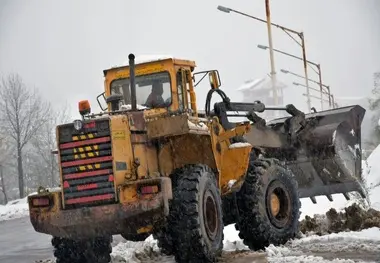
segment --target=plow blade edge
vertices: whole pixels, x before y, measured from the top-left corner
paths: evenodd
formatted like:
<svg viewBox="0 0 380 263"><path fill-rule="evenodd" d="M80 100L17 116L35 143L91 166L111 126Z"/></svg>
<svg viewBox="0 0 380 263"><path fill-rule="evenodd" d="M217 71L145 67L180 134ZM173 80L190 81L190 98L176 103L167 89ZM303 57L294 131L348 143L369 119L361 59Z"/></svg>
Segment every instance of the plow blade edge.
<svg viewBox="0 0 380 263"><path fill-rule="evenodd" d="M252 145L257 146L264 147L269 156L285 161L296 177L299 185L300 197L311 197L313 201L315 196L325 195L332 201L332 194L343 193L347 199L349 196L345 193L356 191L364 198L365 194L364 190L360 182L362 170L361 159L361 124L365 113L365 109L357 105L308 114L303 119L302 128L294 132L294 127L299 127L297 117L282 118L271 121L265 128L261 128L252 129L250 133L260 130L261 133L267 135L267 140L254 140ZM277 142L272 145L268 141ZM250 135L246 136L250 142ZM293 132L295 136L290 135ZM265 143L265 145L259 145Z"/></svg>

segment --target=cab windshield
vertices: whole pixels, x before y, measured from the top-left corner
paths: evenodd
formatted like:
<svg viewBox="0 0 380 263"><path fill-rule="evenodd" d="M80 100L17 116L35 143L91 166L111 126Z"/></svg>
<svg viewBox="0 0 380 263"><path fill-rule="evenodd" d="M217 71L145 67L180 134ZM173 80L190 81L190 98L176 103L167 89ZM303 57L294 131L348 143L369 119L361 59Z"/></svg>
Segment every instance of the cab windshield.
<svg viewBox="0 0 380 263"><path fill-rule="evenodd" d="M135 77L136 89L136 98L138 106L143 106L149 108L163 108L171 106L171 89L170 76L168 72L161 72L147 75L137 76ZM111 94L119 94L123 95L123 99L120 103L123 105L130 105L131 103L130 78L121 78L123 79L118 79L111 82Z"/></svg>

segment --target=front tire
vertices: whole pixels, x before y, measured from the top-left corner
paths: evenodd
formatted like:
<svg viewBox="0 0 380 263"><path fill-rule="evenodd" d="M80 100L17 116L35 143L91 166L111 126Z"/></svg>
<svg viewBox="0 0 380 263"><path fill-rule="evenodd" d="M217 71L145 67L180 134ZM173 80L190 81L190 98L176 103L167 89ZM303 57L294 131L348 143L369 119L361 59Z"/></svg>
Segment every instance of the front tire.
<svg viewBox="0 0 380 263"><path fill-rule="evenodd" d="M75 240L57 237L52 237L52 244L54 248L54 255L56 258L56 263L107 263L111 262L111 258L112 246L111 247L112 240L112 236L110 237L96 238L88 240Z"/></svg>
<svg viewBox="0 0 380 263"><path fill-rule="evenodd" d="M174 253L177 262L214 262L221 254L223 246L223 230L222 203L220 193L216 183L216 178L211 169L203 165L188 165L176 172L177 178L177 183L173 190L173 197L170 218L174 219L169 223L171 238L173 239Z"/></svg>
<svg viewBox="0 0 380 263"><path fill-rule="evenodd" d="M284 244L289 240L295 237L298 231L300 211L301 204L299 199L297 182L291 172L281 167L278 161L273 159L258 159L256 160L251 160L244 184L238 194L237 203L238 205L239 217L235 228L240 231L239 236L250 249L255 250L263 249L271 244L276 245Z"/></svg>

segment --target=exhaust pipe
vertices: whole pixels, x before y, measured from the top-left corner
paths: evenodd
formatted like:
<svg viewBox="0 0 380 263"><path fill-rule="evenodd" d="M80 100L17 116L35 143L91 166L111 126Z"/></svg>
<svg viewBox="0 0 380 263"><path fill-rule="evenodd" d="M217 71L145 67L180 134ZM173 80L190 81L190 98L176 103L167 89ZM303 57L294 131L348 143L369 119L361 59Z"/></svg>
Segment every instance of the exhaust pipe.
<svg viewBox="0 0 380 263"><path fill-rule="evenodd" d="M131 97L131 105L132 111L138 110L137 109L137 103L136 94L135 75L135 58L134 54L130 53L128 57L129 59L130 81Z"/></svg>

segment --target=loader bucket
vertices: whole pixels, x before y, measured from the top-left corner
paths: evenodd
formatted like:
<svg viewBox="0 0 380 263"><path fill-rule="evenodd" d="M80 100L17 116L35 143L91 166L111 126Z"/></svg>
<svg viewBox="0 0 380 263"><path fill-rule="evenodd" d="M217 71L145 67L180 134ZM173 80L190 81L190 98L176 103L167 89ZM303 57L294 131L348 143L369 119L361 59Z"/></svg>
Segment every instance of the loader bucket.
<svg viewBox="0 0 380 263"><path fill-rule="evenodd" d="M300 198L309 197L315 202L315 196L326 195L332 201L332 194L342 193L348 200L349 196L345 193L356 191L364 198L365 194L361 183L361 124L365 113L365 109L357 105L308 114L305 117L308 128L304 132L300 132L297 136L297 143L290 143L286 136L285 120L290 118L283 118L274 120L267 125L278 133L282 133L282 142L288 142L277 148L266 149L272 156L281 159L285 161L296 177L299 185Z"/></svg>

